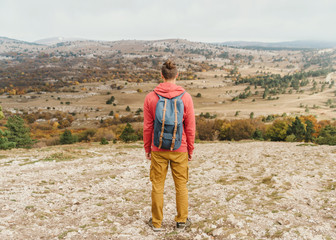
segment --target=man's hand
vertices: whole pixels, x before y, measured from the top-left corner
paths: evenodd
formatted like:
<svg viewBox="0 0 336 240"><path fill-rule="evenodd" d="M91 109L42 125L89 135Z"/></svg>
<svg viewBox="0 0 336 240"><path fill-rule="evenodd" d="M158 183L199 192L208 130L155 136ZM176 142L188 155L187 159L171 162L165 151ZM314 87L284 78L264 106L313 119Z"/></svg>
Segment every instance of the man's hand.
<svg viewBox="0 0 336 240"><path fill-rule="evenodd" d="M146 158L147 160L151 160L151 153L149 152L147 153L146 154Z"/></svg>
<svg viewBox="0 0 336 240"><path fill-rule="evenodd" d="M192 155L189 155L188 153L188 161L192 161Z"/></svg>

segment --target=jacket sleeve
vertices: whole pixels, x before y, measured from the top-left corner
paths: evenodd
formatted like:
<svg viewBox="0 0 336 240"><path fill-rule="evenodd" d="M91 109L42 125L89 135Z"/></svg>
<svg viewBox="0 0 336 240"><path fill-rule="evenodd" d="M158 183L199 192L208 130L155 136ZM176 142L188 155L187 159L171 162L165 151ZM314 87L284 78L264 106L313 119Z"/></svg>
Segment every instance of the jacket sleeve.
<svg viewBox="0 0 336 240"><path fill-rule="evenodd" d="M186 94L185 108L184 125L187 143L188 154L191 155L192 155L194 148L195 132L196 128L195 123L195 119L194 108L192 98L190 95L191 94Z"/></svg>
<svg viewBox="0 0 336 240"><path fill-rule="evenodd" d="M144 117L143 134L144 148L146 153L150 153L151 151L152 138L153 128L154 122L153 113L151 112L150 101L149 95L147 95L144 102Z"/></svg>

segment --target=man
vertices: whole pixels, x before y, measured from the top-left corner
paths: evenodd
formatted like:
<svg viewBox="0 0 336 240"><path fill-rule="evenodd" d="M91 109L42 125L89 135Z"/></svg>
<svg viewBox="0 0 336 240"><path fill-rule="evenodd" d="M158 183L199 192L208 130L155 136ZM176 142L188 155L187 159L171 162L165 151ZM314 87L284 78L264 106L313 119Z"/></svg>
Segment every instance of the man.
<svg viewBox="0 0 336 240"><path fill-rule="evenodd" d="M176 85L176 79L178 75L176 64L172 60L168 60L162 65L161 74L164 82L158 85L154 90L146 96L144 104L144 127L143 132L144 146L146 154L146 159L151 160L150 173L150 179L152 183L152 217L148 222L154 231L164 231L161 227L163 216L163 200L164 184L168 168L168 164L170 164L176 191L176 202L177 214L175 218L176 226L176 230L182 230L191 224L188 218L188 193L187 184L189 176L188 173L188 161L191 161L194 148L195 128L195 118L192 97L180 86ZM183 102L183 118L182 122L183 127L182 134L180 141L180 146L173 151L174 143L170 149L162 149L162 133L159 146L154 143L154 126L157 104L160 99L174 99L178 99ZM176 111L176 101L175 103L175 129L173 137L175 143L177 114ZM164 126L164 116L163 121Z"/></svg>

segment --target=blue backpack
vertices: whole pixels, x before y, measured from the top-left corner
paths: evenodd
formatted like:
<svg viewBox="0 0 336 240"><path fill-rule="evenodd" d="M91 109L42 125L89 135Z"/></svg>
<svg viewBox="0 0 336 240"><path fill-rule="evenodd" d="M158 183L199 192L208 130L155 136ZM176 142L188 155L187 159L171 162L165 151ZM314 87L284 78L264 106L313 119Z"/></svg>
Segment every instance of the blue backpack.
<svg viewBox="0 0 336 240"><path fill-rule="evenodd" d="M178 149L181 145L183 129L183 123L184 105L181 99L185 92L182 93L182 94L173 98L169 99L162 96L156 93L159 97L156 107L154 125L154 145L160 149L167 149L174 150Z"/></svg>

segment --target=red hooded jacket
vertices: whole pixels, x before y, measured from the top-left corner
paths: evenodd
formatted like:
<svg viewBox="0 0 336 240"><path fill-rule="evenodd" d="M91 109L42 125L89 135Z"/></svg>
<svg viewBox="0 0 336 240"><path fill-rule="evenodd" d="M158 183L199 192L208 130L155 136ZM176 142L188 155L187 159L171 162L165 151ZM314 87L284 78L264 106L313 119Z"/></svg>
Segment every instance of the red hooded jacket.
<svg viewBox="0 0 336 240"><path fill-rule="evenodd" d="M173 83L165 82L160 84L151 92L146 96L144 103L144 121L143 134L144 146L146 153L150 153L152 151L171 151L168 149L160 149L153 145L154 132L154 125L156 105L159 99L158 94L162 96L170 99L175 97L181 94L185 91L184 88ZM195 119L193 103L192 99L190 94L186 92L181 99L184 103L183 128L182 140L181 145L178 149L174 150L174 152L188 152L189 155L192 155L194 147L195 131Z"/></svg>

